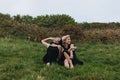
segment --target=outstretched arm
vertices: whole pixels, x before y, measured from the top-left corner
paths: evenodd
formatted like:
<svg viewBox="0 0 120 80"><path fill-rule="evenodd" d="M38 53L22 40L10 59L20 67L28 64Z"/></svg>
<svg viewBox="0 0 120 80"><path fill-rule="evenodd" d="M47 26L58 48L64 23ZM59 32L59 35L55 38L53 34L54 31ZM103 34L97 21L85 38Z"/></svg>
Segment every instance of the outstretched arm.
<svg viewBox="0 0 120 80"><path fill-rule="evenodd" d="M48 48L50 45L47 41L50 40L54 40L54 38L50 37L48 38L44 38L46 39L41 40L41 43Z"/></svg>

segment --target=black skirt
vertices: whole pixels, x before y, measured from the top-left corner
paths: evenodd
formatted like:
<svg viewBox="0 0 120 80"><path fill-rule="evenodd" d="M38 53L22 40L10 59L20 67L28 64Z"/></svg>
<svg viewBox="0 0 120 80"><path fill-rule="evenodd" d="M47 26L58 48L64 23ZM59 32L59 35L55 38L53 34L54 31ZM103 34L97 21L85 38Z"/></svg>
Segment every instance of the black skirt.
<svg viewBox="0 0 120 80"><path fill-rule="evenodd" d="M47 53L43 58L43 62L45 63L50 62L50 63L58 61L57 60L57 56L58 58L59 51L58 47L54 47L50 46L47 48Z"/></svg>

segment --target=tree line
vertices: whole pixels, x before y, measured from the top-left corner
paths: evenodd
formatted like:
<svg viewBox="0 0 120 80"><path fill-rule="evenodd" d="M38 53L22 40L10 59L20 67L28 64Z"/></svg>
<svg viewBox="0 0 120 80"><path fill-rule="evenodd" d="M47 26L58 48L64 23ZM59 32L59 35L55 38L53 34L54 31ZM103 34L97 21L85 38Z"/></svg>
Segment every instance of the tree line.
<svg viewBox="0 0 120 80"><path fill-rule="evenodd" d="M101 23L95 22L91 23L85 22L80 23L76 22L75 21L71 16L65 14L49 15L43 15L35 17L33 17L29 15L22 15L24 16L18 15L12 16L8 14L6 14L0 13L0 37L15 37L27 39L33 41L39 41L43 38L51 36L61 36L66 34L70 34L73 40L78 41L86 42L99 43L111 43L120 42L120 24L119 22Z"/></svg>

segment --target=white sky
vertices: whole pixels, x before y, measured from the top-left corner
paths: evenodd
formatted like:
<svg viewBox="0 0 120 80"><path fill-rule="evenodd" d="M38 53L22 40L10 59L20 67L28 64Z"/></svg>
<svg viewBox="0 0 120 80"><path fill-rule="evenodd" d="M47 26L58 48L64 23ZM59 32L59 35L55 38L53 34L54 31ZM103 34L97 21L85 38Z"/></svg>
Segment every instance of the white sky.
<svg viewBox="0 0 120 80"><path fill-rule="evenodd" d="M25 15L30 15L35 17L40 15L53 14L65 14L69 15L73 18L78 22L120 22L120 0L0 0L0 13L4 13L5 14L7 13L13 15L18 15L16 14Z"/></svg>

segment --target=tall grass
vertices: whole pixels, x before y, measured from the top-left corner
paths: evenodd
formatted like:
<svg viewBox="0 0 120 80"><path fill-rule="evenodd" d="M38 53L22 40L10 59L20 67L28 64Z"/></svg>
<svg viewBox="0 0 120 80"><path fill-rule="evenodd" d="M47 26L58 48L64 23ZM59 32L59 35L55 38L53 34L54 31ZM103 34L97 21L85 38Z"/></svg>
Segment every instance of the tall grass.
<svg viewBox="0 0 120 80"><path fill-rule="evenodd" d="M119 75L120 75L120 52L120 46L119 44L115 45L116 44L111 45L99 44L86 44L76 43L76 45L78 48L76 52L77 55L80 60L84 61L84 65L83 66L77 65L73 68L75 69L68 69L55 63L48 67L42 62L42 58L45 54L46 52L46 48L42 45L40 43L32 42L24 40L18 39L0 38L0 80L118 80L120 79Z"/></svg>

